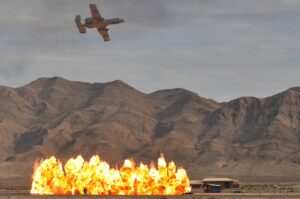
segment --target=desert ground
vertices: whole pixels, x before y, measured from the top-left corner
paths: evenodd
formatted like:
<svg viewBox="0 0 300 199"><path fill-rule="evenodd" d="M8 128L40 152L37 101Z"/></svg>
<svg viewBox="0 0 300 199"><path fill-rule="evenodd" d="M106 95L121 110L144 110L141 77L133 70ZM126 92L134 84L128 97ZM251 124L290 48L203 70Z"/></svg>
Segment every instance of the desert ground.
<svg viewBox="0 0 300 199"><path fill-rule="evenodd" d="M228 193L213 194L203 193L201 194L186 195L180 196L101 196L102 199L116 199L114 198L123 199L130 199L134 198L145 199L217 199L221 198L242 199L250 198L259 199L287 198L292 199L298 199L300 198L300 194L298 193L282 193L278 194L272 193ZM85 196L87 195L79 196L60 196L56 195L52 196L35 196L27 194L21 193L4 193L0 194L0 199L8 198L12 199L35 198L35 199L40 198L54 199L56 198L60 199L77 198L83 198L81 199L90 198L99 198L99 196Z"/></svg>
<svg viewBox="0 0 300 199"><path fill-rule="evenodd" d="M134 198L145 199L177 199L181 198L186 199L220 199L218 198L243 199L249 198L258 199L272 199L281 198L300 199L300 182L279 183L273 182L264 183L254 182L248 182L246 183L241 183L240 188L232 189L223 189L221 193L204 193L202 189L192 189L192 193L184 195L178 196L101 196L101 198L106 199L112 199L116 198L121 199L130 199ZM25 182L19 179L10 180L6 179L1 181L0 194L0 199L8 198L12 199L16 199L45 198L49 199L60 198L58 199L67 198L96 198L100 196L80 195L73 196L51 195L44 196L34 195L30 195L29 190L31 185L25 184L21 184ZM10 183L16 183L14 184L8 184Z"/></svg>
<svg viewBox="0 0 300 199"><path fill-rule="evenodd" d="M206 176L227 177L240 180L242 186L237 190L223 190L221 194L205 194L200 190L193 190L193 194L178 196L156 196L152 198L189 198L193 199L208 198L300 198L300 143L298 119L300 111L300 87L291 88L275 95L266 98L244 97L238 98L225 103L220 103L184 89L166 89L147 94L139 91L124 82L119 80L106 83L90 83L70 81L59 77L41 78L19 88L1 87L0 112L1 119L0 126L0 191L0 198L40 198L29 194L34 162L42 158L47 158L53 155L65 162L71 157L76 157L79 153L87 160L93 155L97 154L111 165L122 165L124 159L131 158L138 162L143 162L147 164L154 160L163 152L168 163L172 160L178 165L186 169L190 179L201 179ZM72 196L40 196L50 198L67 198ZM130 198L123 196L106 196L103 198ZM83 199L88 196L75 196ZM133 196L135 197L146 198L145 196Z"/></svg>

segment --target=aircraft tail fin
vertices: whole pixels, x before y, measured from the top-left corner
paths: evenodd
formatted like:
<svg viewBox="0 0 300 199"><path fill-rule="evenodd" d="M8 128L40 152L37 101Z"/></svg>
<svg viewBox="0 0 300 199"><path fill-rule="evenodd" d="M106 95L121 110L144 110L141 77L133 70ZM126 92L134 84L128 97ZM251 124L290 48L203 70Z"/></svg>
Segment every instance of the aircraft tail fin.
<svg viewBox="0 0 300 199"><path fill-rule="evenodd" d="M75 20L75 22L80 33L86 33L86 28L85 27L81 22L81 16L80 15L76 15Z"/></svg>

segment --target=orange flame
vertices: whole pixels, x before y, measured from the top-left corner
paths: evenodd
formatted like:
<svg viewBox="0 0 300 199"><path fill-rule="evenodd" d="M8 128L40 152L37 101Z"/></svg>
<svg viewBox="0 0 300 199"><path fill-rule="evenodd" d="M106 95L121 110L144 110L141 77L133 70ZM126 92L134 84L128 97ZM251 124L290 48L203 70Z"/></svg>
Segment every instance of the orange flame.
<svg viewBox="0 0 300 199"><path fill-rule="evenodd" d="M68 160L63 168L61 162L54 157L45 160L36 165L34 171L32 185L30 193L35 194L81 194L104 195L177 195L190 192L189 179L186 172L182 167L177 169L175 164L172 160L167 166L167 164L162 154L158 161L158 169L156 169L154 165L148 166L142 163L136 168L133 161L126 159L120 170L111 168L105 161L101 160L99 156L97 155L91 158L89 162L86 162L80 155L75 159L72 158Z"/></svg>

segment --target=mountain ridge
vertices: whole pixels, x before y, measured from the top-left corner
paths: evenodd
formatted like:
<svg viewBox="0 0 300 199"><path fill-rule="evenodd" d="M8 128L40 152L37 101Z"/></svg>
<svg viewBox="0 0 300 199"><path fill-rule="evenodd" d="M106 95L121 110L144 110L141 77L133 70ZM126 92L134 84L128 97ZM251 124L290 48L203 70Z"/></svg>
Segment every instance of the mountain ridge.
<svg viewBox="0 0 300 199"><path fill-rule="evenodd" d="M180 88L159 90L148 94L139 91L124 82L117 80L105 83L87 83L67 80L59 77L40 78L26 85L16 88L0 86L0 165L0 173L6 175L6 170L9 166L14 172L16 176L30 176L32 172L32 167L36 159L49 157L55 155L64 161L72 156L82 155L88 158L96 153L113 165L121 165L124 158L133 158L137 161L149 162L157 158L160 152L165 153L167 160L172 160L185 167L193 179L211 175L220 176L236 176L241 178L272 177L283 179L300 179L300 158L300 87L293 87L267 98L242 97L226 102L219 103L211 99L204 98L193 92Z"/></svg>

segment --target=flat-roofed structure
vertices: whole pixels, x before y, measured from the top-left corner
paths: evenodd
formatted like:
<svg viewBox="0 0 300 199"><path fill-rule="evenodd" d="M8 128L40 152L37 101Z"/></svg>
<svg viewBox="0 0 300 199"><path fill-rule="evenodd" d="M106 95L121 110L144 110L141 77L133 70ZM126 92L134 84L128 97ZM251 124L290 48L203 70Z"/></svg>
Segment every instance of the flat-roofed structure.
<svg viewBox="0 0 300 199"><path fill-rule="evenodd" d="M189 182L191 187L193 188L191 189L197 189L202 188L202 180L191 180Z"/></svg>
<svg viewBox="0 0 300 199"><path fill-rule="evenodd" d="M234 179L228 178L203 178L202 181L203 184L217 184L222 186L222 188L239 188L239 181Z"/></svg>

